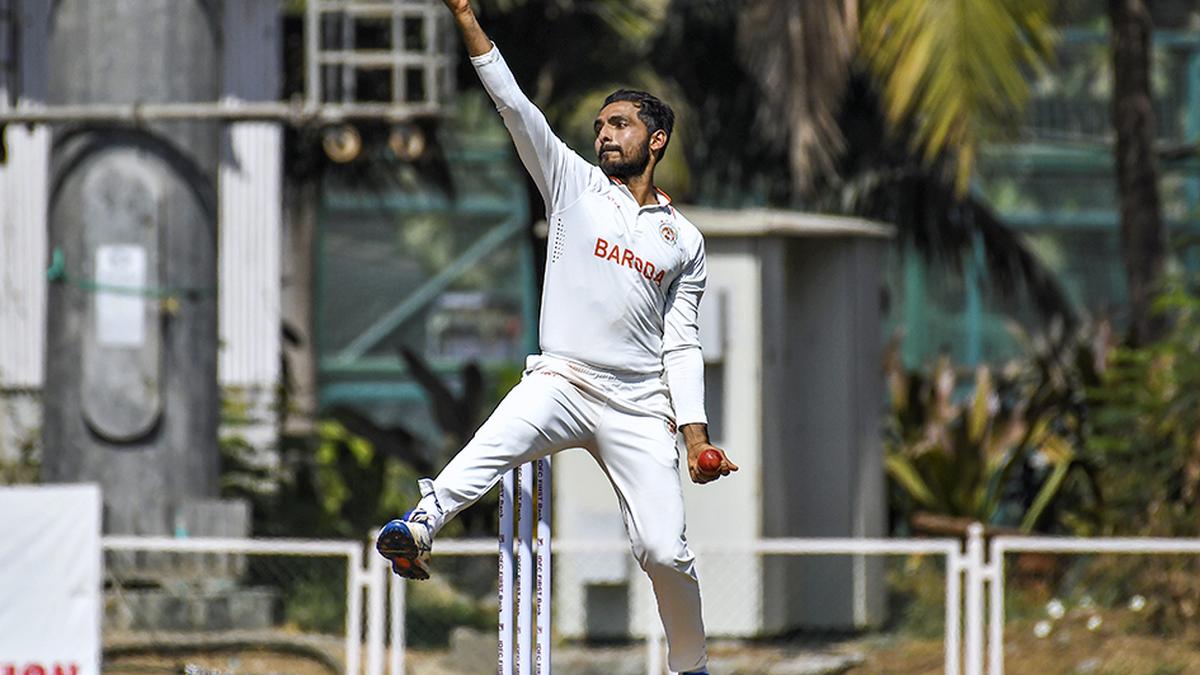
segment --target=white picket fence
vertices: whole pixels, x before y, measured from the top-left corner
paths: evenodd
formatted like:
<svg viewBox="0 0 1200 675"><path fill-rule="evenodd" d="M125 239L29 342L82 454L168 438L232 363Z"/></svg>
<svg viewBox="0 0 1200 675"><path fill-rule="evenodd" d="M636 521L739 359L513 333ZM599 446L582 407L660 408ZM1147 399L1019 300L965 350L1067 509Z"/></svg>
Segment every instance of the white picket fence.
<svg viewBox="0 0 1200 675"><path fill-rule="evenodd" d="M954 539L763 539L742 544L724 544L709 551L779 556L898 556L921 555L945 559L945 674L950 675L1001 675L1004 671L1004 555L1021 552L1041 552L1055 554L1200 555L1200 539L995 537L986 545L982 526L972 526L964 543ZM372 553L364 556L365 546L360 542L269 539L230 539L108 536L103 538L104 551L255 555L340 558L344 560L346 579L344 643L346 673L374 675L405 675L405 582L391 574L386 561ZM435 556L496 556L499 548L494 540L443 540L435 548ZM596 542L558 540L553 543L553 553L611 553L629 550L626 541ZM664 675L665 671L661 633L649 631L645 646L646 675ZM702 560L706 547L700 543L693 546ZM658 626L656 616L646 625Z"/></svg>

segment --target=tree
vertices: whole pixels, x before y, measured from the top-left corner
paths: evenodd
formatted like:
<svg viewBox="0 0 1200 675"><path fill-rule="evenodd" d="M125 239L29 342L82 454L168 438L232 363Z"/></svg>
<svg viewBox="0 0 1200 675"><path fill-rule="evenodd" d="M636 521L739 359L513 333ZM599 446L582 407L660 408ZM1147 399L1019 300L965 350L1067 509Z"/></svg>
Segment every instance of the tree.
<svg viewBox="0 0 1200 675"><path fill-rule="evenodd" d="M945 159L959 194L966 193L981 144L1013 129L1029 93L1027 70L1040 68L1051 56L1053 38L1046 2L1040 0L871 0L865 3L860 42L867 67L880 86L886 116L891 126L910 125L913 148L930 161Z"/></svg>
<svg viewBox="0 0 1200 675"><path fill-rule="evenodd" d="M1112 120L1116 135L1114 155L1120 210L1120 238L1128 288L1130 313L1129 339L1135 345L1153 341L1163 334L1163 321L1151 313L1151 302L1163 278L1166 234L1158 191L1158 167L1154 147L1156 126L1150 89L1150 59L1152 20L1146 0L1109 0L1109 11L1114 80L1112 107Z"/></svg>
<svg viewBox="0 0 1200 675"><path fill-rule="evenodd" d="M1072 309L1055 279L987 204L966 190L980 145L1014 126L1028 92L1025 74L1048 58L1052 38L1045 8L1033 0L864 0L861 27L857 0L753 0L743 5L712 0L673 0L651 58L660 71L676 80L699 120L701 142L686 145L693 184L704 189L696 194L710 203L735 206L754 201L860 215L886 221L897 227L899 244L916 247L928 260L957 267L965 254L981 244L994 286L1012 297L1024 289L1044 315L1072 318Z"/></svg>
<svg viewBox="0 0 1200 675"><path fill-rule="evenodd" d="M845 140L838 123L838 111L850 74L850 65L856 42L857 2L789 2L785 0L751 0L740 15L737 27L737 43L745 65L756 77L761 89L764 104L759 109L757 125L767 138L786 147L794 190L803 193L812 188L814 174L836 172L839 157L845 148Z"/></svg>

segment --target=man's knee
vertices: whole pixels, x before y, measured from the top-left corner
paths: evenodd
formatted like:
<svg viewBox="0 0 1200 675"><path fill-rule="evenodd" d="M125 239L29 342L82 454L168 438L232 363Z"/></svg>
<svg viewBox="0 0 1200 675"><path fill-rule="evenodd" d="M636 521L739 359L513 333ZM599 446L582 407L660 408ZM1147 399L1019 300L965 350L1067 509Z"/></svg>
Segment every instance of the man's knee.
<svg viewBox="0 0 1200 675"><path fill-rule="evenodd" d="M642 569L652 575L656 572L670 570L692 575L694 556L684 543L676 541L645 545L635 550L635 555Z"/></svg>

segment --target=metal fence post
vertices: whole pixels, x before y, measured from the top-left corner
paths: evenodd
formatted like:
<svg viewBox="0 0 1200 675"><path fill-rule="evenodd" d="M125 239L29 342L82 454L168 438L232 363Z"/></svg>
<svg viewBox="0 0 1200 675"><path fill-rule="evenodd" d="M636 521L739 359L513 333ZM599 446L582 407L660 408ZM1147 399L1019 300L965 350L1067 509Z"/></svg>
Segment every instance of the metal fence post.
<svg viewBox="0 0 1200 675"><path fill-rule="evenodd" d="M347 605L345 647L346 651L345 670L347 674L356 674L360 672L361 664L363 584L364 585L363 558L361 546L356 545L349 553L347 563Z"/></svg>
<svg viewBox="0 0 1200 675"><path fill-rule="evenodd" d="M962 580L966 567L964 556L960 546L956 544L946 555L946 571L945 626L945 675L960 675L962 658L961 641L962 593Z"/></svg>
<svg viewBox="0 0 1200 675"><path fill-rule="evenodd" d="M1004 594L1005 585L1004 566L1004 551L1003 542L994 537L990 544L989 556L991 577L989 617L988 675L1003 675L1004 667L1003 644L1003 635L1005 619Z"/></svg>
<svg viewBox="0 0 1200 675"><path fill-rule="evenodd" d="M399 576L389 575L391 611L390 642L391 649L390 656L390 675L405 675L406 669L405 663L406 645L406 581Z"/></svg>
<svg viewBox="0 0 1200 675"><path fill-rule="evenodd" d="M367 591L367 628L366 633L367 653L366 675L384 675L385 627L385 598L389 572L386 559L379 555L370 555L364 581Z"/></svg>
<svg viewBox="0 0 1200 675"><path fill-rule="evenodd" d="M966 586L965 647L964 670L967 675L983 675L984 601L985 566L983 536L984 528L980 523L969 525L966 546Z"/></svg>

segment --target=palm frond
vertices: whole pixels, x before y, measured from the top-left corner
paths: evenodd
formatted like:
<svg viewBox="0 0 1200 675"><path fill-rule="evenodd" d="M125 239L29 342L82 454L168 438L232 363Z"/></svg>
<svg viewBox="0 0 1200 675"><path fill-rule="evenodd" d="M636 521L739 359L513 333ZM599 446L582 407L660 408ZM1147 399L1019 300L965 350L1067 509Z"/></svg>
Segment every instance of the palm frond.
<svg viewBox="0 0 1200 675"><path fill-rule="evenodd" d="M944 154L930 162L912 154L912 122L888 130L880 92L866 73L856 72L850 81L840 120L849 143L836 172L825 176L818 182L812 207L832 212L849 213L886 222L896 227L898 242L919 251L927 261L960 272L965 260L980 246L984 253L988 287L1011 301L1025 293L1045 319L1061 318L1069 327L1077 321L1076 312L1052 271L1043 264L1018 233L1006 225L992 207L976 193L958 194L951 179L953 159Z"/></svg>
<svg viewBox="0 0 1200 675"><path fill-rule="evenodd" d="M872 0L865 5L859 39L866 66L881 84L885 115L892 126L911 125L912 148L931 162L949 154L957 193L965 195L981 144L1014 124L1029 95L1027 70L1040 68L1051 58L1054 36L1046 3L1033 0Z"/></svg>

